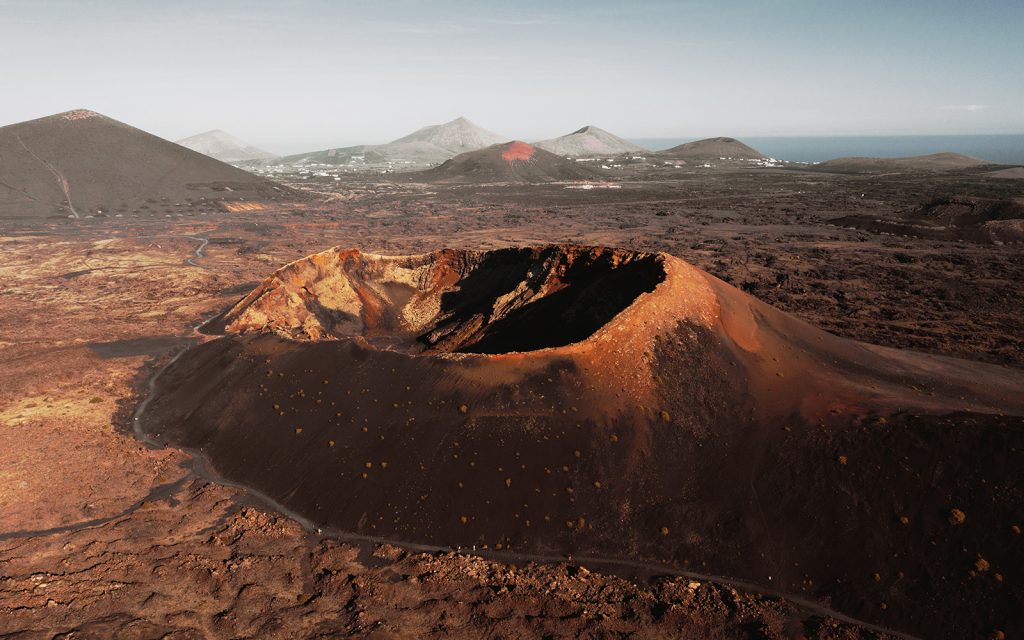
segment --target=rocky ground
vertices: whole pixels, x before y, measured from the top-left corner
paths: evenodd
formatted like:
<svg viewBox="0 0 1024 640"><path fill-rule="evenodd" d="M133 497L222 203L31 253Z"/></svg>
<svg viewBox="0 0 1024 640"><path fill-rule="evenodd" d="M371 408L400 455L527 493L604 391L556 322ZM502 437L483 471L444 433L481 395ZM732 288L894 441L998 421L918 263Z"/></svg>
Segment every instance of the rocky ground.
<svg viewBox="0 0 1024 640"><path fill-rule="evenodd" d="M627 636L816 638L879 637L877 632L828 615L827 603L801 603L688 577L633 576L566 563L515 567L507 561L325 539L230 488L195 476L186 453L146 448L132 435L131 416L153 371L187 343L196 324L221 310L283 263L336 244L385 253L408 253L446 246L470 248L566 241L669 251L777 306L836 333L876 343L991 361L1014 368L1024 365L1024 298L1018 294L1024 266L1022 248L879 236L829 225L832 218L858 213L891 214L949 192L986 197L1020 197L1024 180L994 180L978 175L891 178L774 173L726 172L623 180L619 189L569 190L561 187L445 188L361 180L300 185L321 193L321 202L301 210L236 214L183 214L28 224L6 223L0 231L0 366L0 622L0 637L422 637Z"/></svg>
<svg viewBox="0 0 1024 640"><path fill-rule="evenodd" d="M882 637L778 599L742 592L727 586L680 577L632 581L566 565L517 565L450 553L415 553L391 545L363 546L317 537L292 521L240 503L239 491L195 480L164 500L148 501L102 525L0 541L3 562L0 603L3 637L146 638L344 637L413 638L677 636L707 638L760 637L783 638Z"/></svg>

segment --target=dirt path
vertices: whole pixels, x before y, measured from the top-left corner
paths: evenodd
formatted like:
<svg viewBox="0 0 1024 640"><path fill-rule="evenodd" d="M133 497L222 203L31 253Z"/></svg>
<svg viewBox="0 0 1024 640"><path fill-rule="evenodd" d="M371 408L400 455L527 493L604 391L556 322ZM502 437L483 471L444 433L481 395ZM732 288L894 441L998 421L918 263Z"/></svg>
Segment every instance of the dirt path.
<svg viewBox="0 0 1024 640"><path fill-rule="evenodd" d="M207 268L202 265L196 263L193 259L200 259L205 257L204 252L205 248L209 245L209 239L201 236L183 236L189 239L199 242L199 246L195 249L194 258L188 258L185 262L189 265L201 268Z"/></svg>

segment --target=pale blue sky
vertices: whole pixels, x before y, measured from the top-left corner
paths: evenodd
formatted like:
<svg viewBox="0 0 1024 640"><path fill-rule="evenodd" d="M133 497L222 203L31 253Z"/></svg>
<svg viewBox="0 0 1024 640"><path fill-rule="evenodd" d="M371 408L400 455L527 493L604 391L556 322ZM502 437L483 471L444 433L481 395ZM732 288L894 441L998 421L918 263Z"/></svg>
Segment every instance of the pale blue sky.
<svg viewBox="0 0 1024 640"><path fill-rule="evenodd" d="M594 124L630 138L705 136L990 133L1024 133L1024 1L823 0L533 1L377 0L369 3L316 0L177 1L0 0L0 124L85 106L171 139L218 127L278 153L392 140L417 127L462 116L512 138L539 139Z"/></svg>

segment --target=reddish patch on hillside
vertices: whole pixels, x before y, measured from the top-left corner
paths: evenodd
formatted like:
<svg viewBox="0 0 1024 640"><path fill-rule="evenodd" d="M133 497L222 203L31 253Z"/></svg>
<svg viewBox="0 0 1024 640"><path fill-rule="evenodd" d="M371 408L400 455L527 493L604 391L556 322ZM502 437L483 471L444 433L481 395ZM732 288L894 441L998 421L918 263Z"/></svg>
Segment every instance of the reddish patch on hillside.
<svg viewBox="0 0 1024 640"><path fill-rule="evenodd" d="M502 158L507 162L511 163L515 161L529 161L534 152L534 148L530 144L520 141L516 141L509 144L502 153Z"/></svg>

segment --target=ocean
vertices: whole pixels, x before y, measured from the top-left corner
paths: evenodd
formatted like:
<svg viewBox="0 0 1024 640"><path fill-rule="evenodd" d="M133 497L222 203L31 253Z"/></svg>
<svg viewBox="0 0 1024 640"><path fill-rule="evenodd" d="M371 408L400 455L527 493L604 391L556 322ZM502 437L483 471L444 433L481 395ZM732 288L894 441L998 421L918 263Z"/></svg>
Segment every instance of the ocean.
<svg viewBox="0 0 1024 640"><path fill-rule="evenodd" d="M894 157L915 156L943 152L953 152L1004 164L1024 164L1024 134L1000 135L885 136L805 137L742 137L737 139L767 155L782 160L809 162L819 162L845 156ZM652 150L663 150L698 138L640 138L631 141Z"/></svg>

